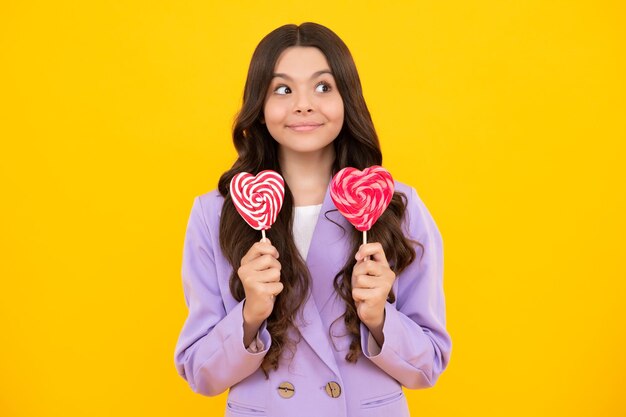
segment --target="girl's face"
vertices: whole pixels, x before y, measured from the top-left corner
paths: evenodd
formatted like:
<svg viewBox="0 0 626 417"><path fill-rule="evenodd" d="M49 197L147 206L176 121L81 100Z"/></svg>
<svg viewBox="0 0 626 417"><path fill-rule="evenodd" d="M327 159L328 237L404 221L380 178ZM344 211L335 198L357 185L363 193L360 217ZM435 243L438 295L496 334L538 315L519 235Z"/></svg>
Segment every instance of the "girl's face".
<svg viewBox="0 0 626 417"><path fill-rule="evenodd" d="M289 47L280 55L275 67L273 77L265 99L264 110L264 121L271 135L285 151L300 153L308 153L322 150L329 146L338 135L342 127L344 119L344 110L343 101L336 87L335 81L325 56L320 50L314 47Z"/></svg>

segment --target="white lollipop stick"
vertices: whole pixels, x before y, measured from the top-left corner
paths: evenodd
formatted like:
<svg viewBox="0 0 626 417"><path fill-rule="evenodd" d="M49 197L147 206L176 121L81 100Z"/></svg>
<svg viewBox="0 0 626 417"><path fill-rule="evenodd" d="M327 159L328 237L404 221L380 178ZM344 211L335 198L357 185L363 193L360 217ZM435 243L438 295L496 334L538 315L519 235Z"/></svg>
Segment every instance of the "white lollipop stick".
<svg viewBox="0 0 626 417"><path fill-rule="evenodd" d="M265 230L262 230L262 237L261 242L263 242L267 239L266 238Z"/></svg>

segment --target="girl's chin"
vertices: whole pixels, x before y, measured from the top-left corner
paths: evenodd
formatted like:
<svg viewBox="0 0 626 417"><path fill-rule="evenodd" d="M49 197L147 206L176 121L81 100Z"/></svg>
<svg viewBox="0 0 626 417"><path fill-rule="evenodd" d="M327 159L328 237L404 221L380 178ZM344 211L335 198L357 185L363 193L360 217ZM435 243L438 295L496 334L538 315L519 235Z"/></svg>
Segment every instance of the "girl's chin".
<svg viewBox="0 0 626 417"><path fill-rule="evenodd" d="M310 146L292 146L281 144L279 146L283 153L296 154L304 154L325 153L334 150L332 146L332 142L318 146L311 146L308 144L306 144Z"/></svg>

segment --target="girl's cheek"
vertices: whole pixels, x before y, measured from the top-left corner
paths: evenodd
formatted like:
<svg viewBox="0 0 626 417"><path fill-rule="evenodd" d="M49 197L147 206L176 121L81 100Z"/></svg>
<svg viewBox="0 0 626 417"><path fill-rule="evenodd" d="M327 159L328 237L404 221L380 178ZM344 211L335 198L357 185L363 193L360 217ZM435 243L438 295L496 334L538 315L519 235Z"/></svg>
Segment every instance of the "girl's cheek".
<svg viewBox="0 0 626 417"><path fill-rule="evenodd" d="M264 118L267 124L268 123L273 123L276 119L276 110L273 108L268 106L264 111Z"/></svg>
<svg viewBox="0 0 626 417"><path fill-rule="evenodd" d="M282 118L286 112L289 104L286 100L272 100L270 99L266 105L264 111L266 118L272 118L276 119L278 118Z"/></svg>

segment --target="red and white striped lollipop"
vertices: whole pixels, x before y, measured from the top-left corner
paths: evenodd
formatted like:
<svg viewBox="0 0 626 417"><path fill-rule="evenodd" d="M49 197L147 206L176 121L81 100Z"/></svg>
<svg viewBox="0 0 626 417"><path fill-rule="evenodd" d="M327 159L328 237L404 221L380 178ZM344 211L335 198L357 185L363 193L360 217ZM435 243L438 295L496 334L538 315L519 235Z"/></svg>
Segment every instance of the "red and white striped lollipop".
<svg viewBox="0 0 626 417"><path fill-rule="evenodd" d="M261 230L265 239L265 230L269 229L275 221L282 206L284 199L284 181L281 175L274 171L270 170L265 170L260 172L255 176L245 172L237 174L233 177L230 183L230 195L237 210L247 223L256 230Z"/></svg>
<svg viewBox="0 0 626 417"><path fill-rule="evenodd" d="M339 171L333 178L331 182L330 195L339 212L358 230L364 232L364 243L366 239L366 233L378 219L389 205L394 192L394 183L391 174L384 168L380 166L373 166L360 171L355 168L347 167Z"/></svg>

